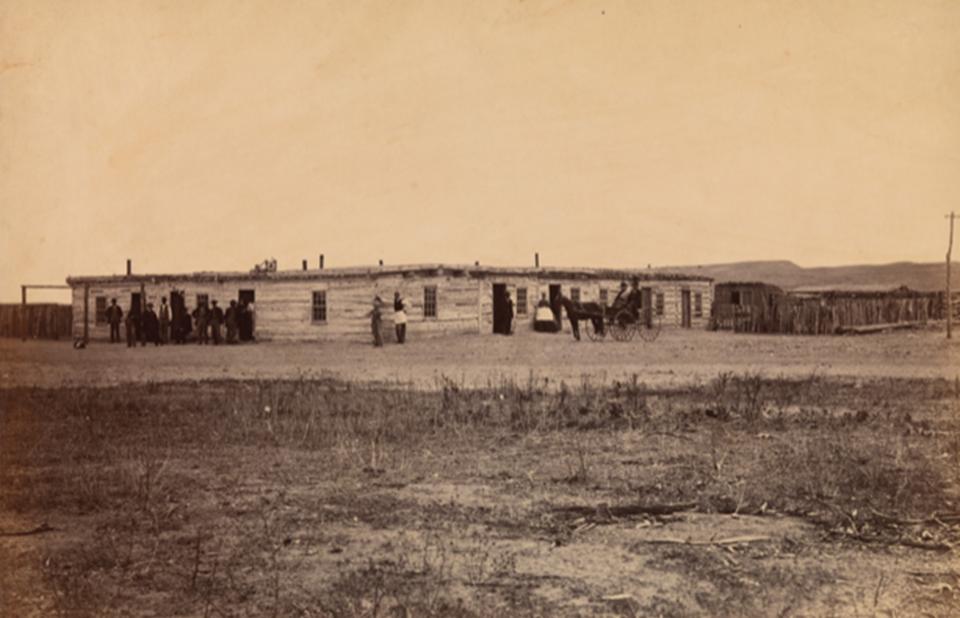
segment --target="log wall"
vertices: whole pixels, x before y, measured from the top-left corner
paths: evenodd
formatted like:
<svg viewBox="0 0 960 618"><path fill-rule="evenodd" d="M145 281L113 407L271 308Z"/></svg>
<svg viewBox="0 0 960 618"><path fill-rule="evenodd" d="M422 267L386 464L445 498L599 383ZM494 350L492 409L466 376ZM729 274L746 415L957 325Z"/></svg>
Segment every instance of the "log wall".
<svg viewBox="0 0 960 618"><path fill-rule="evenodd" d="M392 329L393 293L398 290L405 299L409 337L464 333L493 333L493 283L505 283L516 303L518 287L527 288L527 312L516 314L515 333L531 332L535 308L541 294L548 294L550 284L560 284L564 295L569 296L571 287L580 287L582 301L598 301L600 288L607 288L611 303L619 287L620 280L574 279L542 279L532 276L478 276L440 271L434 275L407 273L291 280L254 279L217 281L167 278L161 283L144 280L145 303L158 307L162 296L169 298L173 290L183 291L188 312L197 307L197 294L205 294L226 310L230 300L237 300L240 290L254 290L255 335L258 340L319 340L343 338L365 341L370 335L370 312L375 294L383 300L383 327L388 340ZM691 310L695 293L702 294L703 316L692 316L692 327L703 328L707 322L712 301L712 284L708 281L644 281L641 286L664 294L664 326L681 324L681 289L691 289ZM109 324L96 322L96 297L116 298L125 315L129 312L132 294L141 292L140 279L89 283L89 335L92 340L108 340ZM84 324L84 285L73 286L73 333L82 337ZM319 323L312 321L313 291L326 291L327 321ZM424 316L424 286L437 287L437 316ZM564 315L563 330L570 329Z"/></svg>

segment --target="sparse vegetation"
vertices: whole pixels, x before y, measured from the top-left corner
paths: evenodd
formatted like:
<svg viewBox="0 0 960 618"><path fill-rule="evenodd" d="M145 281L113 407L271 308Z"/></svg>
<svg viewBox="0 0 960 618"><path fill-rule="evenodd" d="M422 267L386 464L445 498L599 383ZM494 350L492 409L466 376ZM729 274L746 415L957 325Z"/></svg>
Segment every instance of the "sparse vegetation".
<svg viewBox="0 0 960 618"><path fill-rule="evenodd" d="M122 388L0 389L0 508L23 521L49 520L70 534L46 545L36 564L50 595L37 602L44 612L70 616L139 613L152 604L169 614L307 616L540 615L619 612L625 615L674 614L842 613L844 598L827 566L799 563L809 542L840 550L847 544L868 542L872 552L903 544L920 552L956 544L960 450L956 383L945 380L770 379L756 374L723 374L702 385L668 389L647 387L638 377L605 385L554 383L532 374L522 382L505 381L474 389L442 377L433 391L308 379L147 385L135 392ZM773 545L736 552L707 546L676 547L627 543L649 566L693 585L681 601L661 594L626 601L575 570L541 568L549 547L573 547L597 526L658 527L683 515L631 515L630 505L688 504L698 517L792 515L812 524L820 536L805 540L787 537ZM949 613L956 600L951 587L923 606L933 615ZM557 506L595 505L595 515L577 520L557 516ZM861 595L865 600L903 610L907 599L880 592Z"/></svg>

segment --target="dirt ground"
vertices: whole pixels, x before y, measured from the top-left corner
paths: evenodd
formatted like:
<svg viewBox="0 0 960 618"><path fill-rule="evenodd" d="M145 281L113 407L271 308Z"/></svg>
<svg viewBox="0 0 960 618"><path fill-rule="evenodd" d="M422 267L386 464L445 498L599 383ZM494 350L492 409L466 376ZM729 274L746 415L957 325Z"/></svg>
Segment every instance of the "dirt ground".
<svg viewBox="0 0 960 618"><path fill-rule="evenodd" d="M655 343L590 343L549 336L438 338L377 349L358 343L142 348L96 344L79 351L63 343L2 341L0 349L0 616L67 616L957 616L960 608L960 345L935 332L892 333L867 337L805 338L666 331Z"/></svg>
<svg viewBox="0 0 960 618"><path fill-rule="evenodd" d="M128 349L122 344L93 343L86 349L76 350L67 342L0 340L0 386L108 385L135 382L162 382L179 380L285 378L304 376L338 377L345 380L399 382L427 388L436 387L445 378L467 386L482 386L504 380L527 381L532 372L538 377L575 384L587 379L598 384L638 376L646 384L665 385L709 380L722 372L758 372L770 376L802 377L816 375L869 377L954 378L960 371L960 338L948 342L941 331L904 331L857 337L810 337L757 335L666 329L655 342L575 342L568 334L552 335L528 333L512 337L474 335L413 340L402 346L389 343L380 350L361 342L298 343L267 343L228 347L187 345Z"/></svg>

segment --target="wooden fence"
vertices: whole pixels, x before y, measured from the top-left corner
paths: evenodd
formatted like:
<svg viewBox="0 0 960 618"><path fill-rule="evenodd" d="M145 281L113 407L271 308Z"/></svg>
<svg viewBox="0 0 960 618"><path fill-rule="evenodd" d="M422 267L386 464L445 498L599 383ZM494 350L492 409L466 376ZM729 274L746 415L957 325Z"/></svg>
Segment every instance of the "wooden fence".
<svg viewBox="0 0 960 618"><path fill-rule="evenodd" d="M37 339L69 339L72 335L72 307L67 305L48 303L32 303L24 305L18 303L14 304L0 304L0 337L20 338L24 336L24 325L26 325L26 337Z"/></svg>
<svg viewBox="0 0 960 618"><path fill-rule="evenodd" d="M883 294L879 293L826 293L822 294L788 294L778 299L769 307L723 307L718 314L718 326L730 328L737 332L803 334L812 335L834 334L853 327L887 324L924 323L930 320L940 320L946 317L944 295L940 293Z"/></svg>

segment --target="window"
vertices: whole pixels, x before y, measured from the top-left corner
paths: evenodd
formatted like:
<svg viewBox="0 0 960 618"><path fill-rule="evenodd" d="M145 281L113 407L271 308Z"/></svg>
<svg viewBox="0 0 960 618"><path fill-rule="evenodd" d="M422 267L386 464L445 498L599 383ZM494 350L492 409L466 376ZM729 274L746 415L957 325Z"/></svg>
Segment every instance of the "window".
<svg viewBox="0 0 960 618"><path fill-rule="evenodd" d="M104 296L97 296L95 300L95 324L103 324L107 322L107 317L106 313L107 309L107 298Z"/></svg>
<svg viewBox="0 0 960 618"><path fill-rule="evenodd" d="M196 306L198 307L202 305L206 306L210 305L208 304L209 298L208 294L196 294Z"/></svg>
<svg viewBox="0 0 960 618"><path fill-rule="evenodd" d="M517 300L516 301L516 311L517 315L523 315L527 314L527 288L523 287L518 287L516 291Z"/></svg>
<svg viewBox="0 0 960 618"><path fill-rule="evenodd" d="M703 316L703 304L702 293L698 292L694 294L694 317L698 318Z"/></svg>
<svg viewBox="0 0 960 618"><path fill-rule="evenodd" d="M664 316L664 310L665 306L664 295L662 292L657 292L655 299L655 307L656 315L660 316Z"/></svg>
<svg viewBox="0 0 960 618"><path fill-rule="evenodd" d="M605 288L600 288L599 293L599 300L601 305L606 306L608 303L608 290Z"/></svg>
<svg viewBox="0 0 960 618"><path fill-rule="evenodd" d="M424 299L423 314L425 318L437 318L437 286L424 286Z"/></svg>
<svg viewBox="0 0 960 618"><path fill-rule="evenodd" d="M740 292L738 291L731 291L730 303L733 305L739 305L741 301Z"/></svg>
<svg viewBox="0 0 960 618"><path fill-rule="evenodd" d="M580 303L580 287L571 287L570 292L570 296L571 300L575 303Z"/></svg>
<svg viewBox="0 0 960 618"><path fill-rule="evenodd" d="M327 322L327 312L326 291L314 291L312 294L312 321L316 323Z"/></svg>

